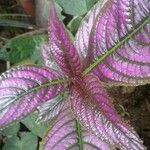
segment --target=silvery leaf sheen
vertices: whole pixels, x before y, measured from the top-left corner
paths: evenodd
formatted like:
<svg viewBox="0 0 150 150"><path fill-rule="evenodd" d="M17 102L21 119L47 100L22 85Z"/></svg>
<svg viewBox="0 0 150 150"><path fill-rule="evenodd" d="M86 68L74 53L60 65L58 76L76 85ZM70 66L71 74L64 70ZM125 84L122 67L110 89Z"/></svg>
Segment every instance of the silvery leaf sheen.
<svg viewBox="0 0 150 150"><path fill-rule="evenodd" d="M84 18L78 31L75 40L73 44L63 24L59 19L56 12L54 1L51 0L50 11L50 20L48 25L49 43L46 43L41 46L41 51L44 67L34 66L21 66L13 68L7 71L0 76L0 126L2 128L11 123L19 120L38 109L39 113L39 120L46 121L53 118L54 120L52 125L45 136L40 146L40 150L114 150L118 148L122 150L144 150L146 149L134 129L121 118L114 108L109 95L104 87L104 83L116 86L121 85L128 85L135 86L150 83L150 40L149 36L150 32L150 0L100 0L89 12Z"/></svg>

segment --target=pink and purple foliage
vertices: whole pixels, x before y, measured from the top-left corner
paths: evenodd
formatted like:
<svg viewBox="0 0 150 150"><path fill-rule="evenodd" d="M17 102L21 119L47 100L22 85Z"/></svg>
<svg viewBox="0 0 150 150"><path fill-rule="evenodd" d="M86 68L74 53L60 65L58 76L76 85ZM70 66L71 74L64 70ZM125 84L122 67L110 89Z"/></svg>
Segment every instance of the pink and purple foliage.
<svg viewBox="0 0 150 150"><path fill-rule="evenodd" d="M150 83L150 40L149 36L150 30L150 0L100 0L89 12L83 21L77 33L74 45L71 41L62 23L57 16L53 0L50 6L50 20L48 28L49 32L49 44L43 44L41 49L44 67L32 66L20 66L9 70L0 76L0 126L3 127L24 117L38 108L39 112L39 120L43 121L47 121L54 118L53 126L50 128L41 145L41 150L101 150L112 150L118 148L122 150L142 150L146 149L133 128L128 125L117 113L112 105L111 100L103 84L110 84L115 86L120 85L128 85L135 86Z"/></svg>

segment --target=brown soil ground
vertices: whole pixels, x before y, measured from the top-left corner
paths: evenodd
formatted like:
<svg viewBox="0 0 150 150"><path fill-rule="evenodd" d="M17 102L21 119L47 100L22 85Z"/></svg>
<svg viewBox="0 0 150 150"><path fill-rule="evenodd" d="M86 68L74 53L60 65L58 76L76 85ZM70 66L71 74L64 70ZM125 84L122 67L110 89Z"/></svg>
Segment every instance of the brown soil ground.
<svg viewBox="0 0 150 150"><path fill-rule="evenodd" d="M144 145L146 146L148 150L150 150L150 85L143 85L145 86L131 87L120 87L112 88L110 89L110 93L113 98L115 106L118 111L135 129L139 135L142 140L144 141Z"/></svg>

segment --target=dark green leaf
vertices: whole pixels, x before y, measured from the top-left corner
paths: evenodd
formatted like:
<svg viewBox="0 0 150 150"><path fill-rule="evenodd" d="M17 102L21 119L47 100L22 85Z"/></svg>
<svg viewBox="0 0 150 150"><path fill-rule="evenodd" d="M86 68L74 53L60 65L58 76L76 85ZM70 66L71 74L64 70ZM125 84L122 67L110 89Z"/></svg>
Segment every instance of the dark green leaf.
<svg viewBox="0 0 150 150"><path fill-rule="evenodd" d="M16 136L14 136L10 138L7 139L5 144L2 150L36 150L37 148L37 144L38 140L37 142L37 137L31 133L21 133L20 136L20 138Z"/></svg>
<svg viewBox="0 0 150 150"><path fill-rule="evenodd" d="M42 15L48 22L49 18L49 10L50 0L45 0L45 3L44 10ZM61 18L63 20L65 17L61 14L62 10L62 9L59 4L56 3L56 7L59 18Z"/></svg>
<svg viewBox="0 0 150 150"><path fill-rule="evenodd" d="M61 5L63 9L64 9L65 13L72 15L82 15L86 13L94 4L97 0L81 0L83 1L79 0L56 0L59 5L60 3L60 7Z"/></svg>
<svg viewBox="0 0 150 150"><path fill-rule="evenodd" d="M68 25L68 27L73 34L75 35L79 27L80 23L82 19L82 17L75 16L70 22Z"/></svg>
<svg viewBox="0 0 150 150"><path fill-rule="evenodd" d="M0 59L3 60L8 60L9 55L8 57L8 51L7 53L6 49L0 49Z"/></svg>
<svg viewBox="0 0 150 150"><path fill-rule="evenodd" d="M32 114L23 120L22 123L30 130L31 130L32 133L40 137L43 137L46 132L47 129L49 125L49 123L44 123L44 122L39 124L36 122L37 118L37 115L34 113Z"/></svg>
<svg viewBox="0 0 150 150"><path fill-rule="evenodd" d="M7 127L0 132L1 133L6 136L9 137L14 136L12 135L17 135L18 132L20 128L20 123L15 123Z"/></svg>
<svg viewBox="0 0 150 150"><path fill-rule="evenodd" d="M29 35L27 36L20 36L10 39L6 44L6 45L0 50L5 51L9 49L8 56L9 54L9 56L8 60L13 63L16 63L20 61L28 58L31 57L35 50L36 51L40 49L40 44L45 41L46 41L47 37L46 35Z"/></svg>

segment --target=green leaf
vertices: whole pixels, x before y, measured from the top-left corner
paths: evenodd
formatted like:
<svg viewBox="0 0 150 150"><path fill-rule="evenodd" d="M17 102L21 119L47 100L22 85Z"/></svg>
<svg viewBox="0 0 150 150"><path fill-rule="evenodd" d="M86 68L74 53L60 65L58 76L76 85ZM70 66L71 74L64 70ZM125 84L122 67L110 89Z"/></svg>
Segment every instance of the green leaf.
<svg viewBox="0 0 150 150"><path fill-rule="evenodd" d="M34 113L24 119L22 122L32 133L40 137L43 137L45 134L49 125L49 122L47 123L44 122L39 124L35 121L37 120L37 115Z"/></svg>
<svg viewBox="0 0 150 150"><path fill-rule="evenodd" d="M31 133L25 132L27 133L22 133L20 134L20 138L16 136L14 136L10 138L7 139L5 144L2 150L35 150L37 149L37 145L38 141L37 137Z"/></svg>
<svg viewBox="0 0 150 150"><path fill-rule="evenodd" d="M99 1L97 0L85 0L86 4L87 10L90 10L93 5L97 2Z"/></svg>
<svg viewBox="0 0 150 150"><path fill-rule="evenodd" d="M45 3L44 10L42 15L48 22L49 18L49 10L50 0L45 0ZM61 13L63 9L61 8L59 4L56 3L56 8L59 18L62 20L65 18Z"/></svg>
<svg viewBox="0 0 150 150"><path fill-rule="evenodd" d="M69 21L68 27L73 34L75 35L80 25L80 23L82 19L82 17L75 16L70 22Z"/></svg>
<svg viewBox="0 0 150 150"><path fill-rule="evenodd" d="M83 1L79 0L56 0L57 3L63 8L65 13L72 15L82 15L86 13L95 3L97 0L81 0Z"/></svg>
<svg viewBox="0 0 150 150"><path fill-rule="evenodd" d="M47 37L46 35L29 35L27 36L20 36L10 39L6 44L1 50L4 51L9 50L8 55L8 60L13 63L16 63L20 61L28 58L31 57L34 52L35 51L39 51L40 47L40 44L45 41L46 41Z"/></svg>
<svg viewBox="0 0 150 150"><path fill-rule="evenodd" d="M7 53L6 49L0 49L0 60L8 60L9 55L8 57L8 51Z"/></svg>
<svg viewBox="0 0 150 150"><path fill-rule="evenodd" d="M14 135L18 135L17 134L20 128L20 123L18 122L16 123L15 123L7 127L0 132L2 134L8 137L10 137Z"/></svg>

